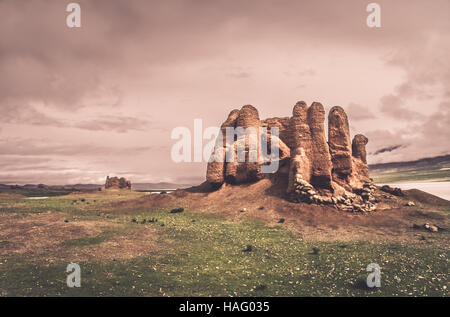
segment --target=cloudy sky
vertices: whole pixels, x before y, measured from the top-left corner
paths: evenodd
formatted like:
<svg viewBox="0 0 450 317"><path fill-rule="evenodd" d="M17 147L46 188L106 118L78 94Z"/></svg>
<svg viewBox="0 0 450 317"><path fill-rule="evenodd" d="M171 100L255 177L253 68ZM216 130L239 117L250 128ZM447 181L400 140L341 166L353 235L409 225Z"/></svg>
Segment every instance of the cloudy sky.
<svg viewBox="0 0 450 317"><path fill-rule="evenodd" d="M369 28L366 24L368 1L231 0L127 0L78 0L81 7L81 28L67 28L66 23L66 6L72 1L54 0L0 0L0 183L45 183L49 184L102 183L107 174L129 177L134 182L171 181L181 183L198 183L204 179L206 163L177 164L171 161L170 150L175 141L170 138L172 129L181 126L192 128L194 119L202 118L204 127L220 125L232 109L251 103L259 109L261 118L290 115L294 104L299 100L321 102L327 109L337 105L342 106L349 115L352 135L362 133L369 137L369 163L410 160L450 153L450 61L448 54L450 47L450 0L418 1L407 0L377 1L381 7L381 28Z"/></svg>

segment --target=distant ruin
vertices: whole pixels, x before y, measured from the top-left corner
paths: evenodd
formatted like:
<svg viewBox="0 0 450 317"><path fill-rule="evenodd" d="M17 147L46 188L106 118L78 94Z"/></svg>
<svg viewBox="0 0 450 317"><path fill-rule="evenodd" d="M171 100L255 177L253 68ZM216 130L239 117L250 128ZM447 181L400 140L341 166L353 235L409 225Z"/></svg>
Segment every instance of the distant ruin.
<svg viewBox="0 0 450 317"><path fill-rule="evenodd" d="M122 177L121 178L115 177L111 177L107 176L105 184L105 189L126 189L131 190L131 181L128 180Z"/></svg>
<svg viewBox="0 0 450 317"><path fill-rule="evenodd" d="M277 178L283 178L286 182L286 195L291 201L321 204L329 204L343 210L354 211L375 211L375 207L372 192L376 188L369 177L369 171L366 159L366 145L369 139L358 133L351 142L347 115L341 107L333 107L328 114L328 142L326 137L324 124L325 114L323 105L315 101L309 108L305 102L301 101L294 106L292 117L272 118L260 120L257 109L250 105L243 106L240 110L232 110L226 120L221 127L223 142L223 147L216 148L207 167L206 181L214 188L219 188L223 183L236 184L254 182L266 177ZM269 130L276 126L279 130L279 136L276 140L279 148L279 168L274 174L261 173L261 167L268 163L259 155L256 161L252 162L247 158L253 154L248 140L260 140L261 133L271 143L275 137L271 135ZM225 135L227 127L254 128L254 135L245 135L245 162L231 161L232 162L214 160L218 153L223 154L230 150L236 152L236 137L233 144L228 144Z"/></svg>

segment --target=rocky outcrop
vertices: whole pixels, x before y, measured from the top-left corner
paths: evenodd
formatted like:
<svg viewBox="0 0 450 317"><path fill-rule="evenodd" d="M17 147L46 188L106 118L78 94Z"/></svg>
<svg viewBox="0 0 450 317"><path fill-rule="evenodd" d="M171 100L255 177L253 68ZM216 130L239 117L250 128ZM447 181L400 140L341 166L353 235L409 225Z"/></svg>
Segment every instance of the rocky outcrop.
<svg viewBox="0 0 450 317"><path fill-rule="evenodd" d="M356 134L352 142L352 153L353 157L360 159L363 163L367 163L366 156L366 146L368 142L368 138L361 134Z"/></svg>
<svg viewBox="0 0 450 317"><path fill-rule="evenodd" d="M320 188L331 188L331 176L332 166L330 153L325 134L324 126L325 112L321 103L314 102L308 110L307 113L307 124L309 125L311 133L311 162L312 169L311 180L311 184Z"/></svg>
<svg viewBox="0 0 450 317"><path fill-rule="evenodd" d="M225 156L228 148L232 146L234 142L234 137L230 144L227 143L226 136L226 132L227 128L234 128L236 125L236 121L239 115L239 110L235 109L229 113L227 120L221 125L221 134L217 140L215 148L213 154L212 154L207 166L207 174L206 178L208 183L210 183L213 187L217 187L224 183L225 177L225 164L224 166Z"/></svg>
<svg viewBox="0 0 450 317"><path fill-rule="evenodd" d="M121 178L115 177L111 177L107 176L105 184L105 189L127 189L131 190L131 181L128 180L122 177Z"/></svg>
<svg viewBox="0 0 450 317"><path fill-rule="evenodd" d="M285 131L283 124L275 118L271 119L267 122L260 122L257 109L250 105L246 105L240 110L233 110L221 127L221 134L216 142L216 146L208 163L206 179L215 189L224 183L237 184L256 181L262 178L261 171L261 166L270 163L262 156L261 139L267 140L268 149L273 142L277 143L280 154L278 160L283 160L290 157L290 148L279 138L271 133L271 129L267 130L269 122L275 126L280 127Z"/></svg>
<svg viewBox="0 0 450 317"><path fill-rule="evenodd" d="M333 167L332 172L335 180L336 179L342 178L344 182L349 174L350 175L352 171L352 149L351 145L349 127L347 115L341 107L332 107L329 113L328 120L328 140L332 162Z"/></svg>
<svg viewBox="0 0 450 317"><path fill-rule="evenodd" d="M289 128L290 130L288 143L291 147L293 155L293 160L294 164L291 164L291 170L295 170L295 173L290 176L290 182L295 179L294 175L298 173L302 175L302 178L309 182L311 181L312 169L312 162L309 160L313 157L312 150L312 142L310 126L307 121L307 116L308 108L305 102L301 101L294 106L293 115L290 120Z"/></svg>
<svg viewBox="0 0 450 317"><path fill-rule="evenodd" d="M324 129L325 113L323 105L315 101L309 108L305 102L300 101L293 108L292 117L260 119L256 108L247 104L239 110L233 110L221 127L222 134L218 137L216 146L208 164L206 178L208 183L216 188L224 183L237 184L256 181L266 177L277 177L287 179L286 192L289 199L300 202L334 205L338 209L352 211L375 211L375 203L372 193L375 187L370 178L367 164L365 147L369 139L358 133L351 143L348 118L343 108L333 106L328 115L328 141ZM278 144L279 157L261 155L261 148L266 141L270 144L274 142ZM275 173L262 172L262 167L276 161L280 167ZM278 137L272 133L273 128L278 128ZM227 128L236 134L226 136Z"/></svg>
<svg viewBox="0 0 450 317"><path fill-rule="evenodd" d="M380 189L385 192L393 195L401 197L406 196L400 188L393 188L388 185L385 185L380 188Z"/></svg>

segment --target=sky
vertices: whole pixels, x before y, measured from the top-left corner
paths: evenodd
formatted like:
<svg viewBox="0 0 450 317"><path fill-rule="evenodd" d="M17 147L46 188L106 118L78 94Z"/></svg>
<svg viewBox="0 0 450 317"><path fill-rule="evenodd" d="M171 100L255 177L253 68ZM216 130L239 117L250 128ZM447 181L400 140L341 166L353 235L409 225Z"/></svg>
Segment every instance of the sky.
<svg viewBox="0 0 450 317"><path fill-rule="evenodd" d="M173 0L169 1L143 0L78 0L81 10L81 28L69 28L66 24L68 0L0 0L0 183L13 184L40 183L52 184L103 183L107 175L125 176L135 182L168 182L196 184L205 180L206 163L174 163L171 158L171 149L177 140L171 138L172 129L179 127L193 128L194 119L202 119L203 127L220 126L231 110L250 103L257 108L261 118L290 116L296 101L321 102L327 110L334 106L342 106L348 114L352 136L361 132L369 138L368 163L403 161L449 154L450 118L450 18L450 0L421 1L413 0L377 1L381 9L381 28L369 28L366 23L368 1L358 0L326 1L274 0Z"/></svg>

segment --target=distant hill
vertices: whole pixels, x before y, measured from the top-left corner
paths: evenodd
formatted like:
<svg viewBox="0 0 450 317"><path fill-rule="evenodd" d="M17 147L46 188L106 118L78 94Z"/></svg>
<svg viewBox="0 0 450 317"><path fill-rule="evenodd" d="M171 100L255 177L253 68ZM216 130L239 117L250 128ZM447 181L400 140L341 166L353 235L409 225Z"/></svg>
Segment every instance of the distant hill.
<svg viewBox="0 0 450 317"><path fill-rule="evenodd" d="M417 181L421 182L426 181L450 181L450 155L444 155L435 157L425 158L413 161L385 163L369 165L370 174L376 183L412 182Z"/></svg>
<svg viewBox="0 0 450 317"><path fill-rule="evenodd" d="M193 185L191 184L178 184L167 182L161 182L157 183L132 183L132 189L135 190L149 190L168 189L175 189L191 187Z"/></svg>
<svg viewBox="0 0 450 317"><path fill-rule="evenodd" d="M425 158L413 161L400 162L396 162L376 164L369 165L370 171L384 171L394 169L400 170L417 169L428 169L433 168L431 169L442 168L450 168L450 155L443 155L445 156L440 156L428 158Z"/></svg>
<svg viewBox="0 0 450 317"><path fill-rule="evenodd" d="M34 184L27 184L22 186L18 185L12 185L0 184L0 189L21 189L32 190L36 189L57 190L69 190L86 191L97 190L98 188L102 188L105 186L102 184L85 184L63 185L56 185ZM132 190L148 190L171 189L186 188L192 186L192 184L178 184L167 182L161 182L157 183L132 183Z"/></svg>

